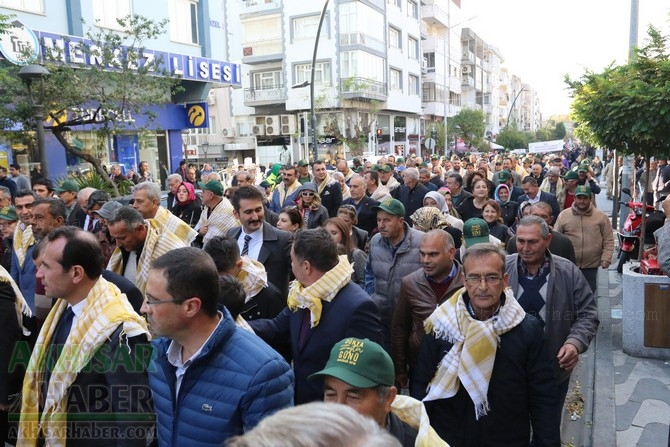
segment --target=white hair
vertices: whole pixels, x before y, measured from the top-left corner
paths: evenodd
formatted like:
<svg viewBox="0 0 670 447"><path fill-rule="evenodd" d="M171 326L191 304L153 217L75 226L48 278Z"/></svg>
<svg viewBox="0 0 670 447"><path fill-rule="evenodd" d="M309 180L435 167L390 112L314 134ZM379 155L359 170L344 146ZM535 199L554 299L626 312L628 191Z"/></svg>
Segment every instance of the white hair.
<svg viewBox="0 0 670 447"><path fill-rule="evenodd" d="M159 203L161 199L161 192L160 187L157 183L151 182L143 182L135 186L132 193L139 191L144 190L148 199L151 200L157 200Z"/></svg>

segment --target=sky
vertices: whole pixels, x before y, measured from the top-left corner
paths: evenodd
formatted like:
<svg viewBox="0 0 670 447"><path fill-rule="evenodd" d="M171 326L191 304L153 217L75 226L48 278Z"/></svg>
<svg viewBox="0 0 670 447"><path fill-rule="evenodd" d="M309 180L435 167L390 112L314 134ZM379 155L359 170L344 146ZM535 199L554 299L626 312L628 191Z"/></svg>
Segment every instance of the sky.
<svg viewBox="0 0 670 447"><path fill-rule="evenodd" d="M461 26L470 28L487 43L498 48L504 59L503 65L535 89L540 97L540 106L544 120L553 115L569 114L571 99L564 83L565 74L577 79L588 70L600 72L613 61L617 65L627 63L630 31L631 0L563 0L559 2L543 0L461 0L461 11L452 11L453 20L461 20ZM642 45L649 24L653 24L670 36L670 3L666 0L638 0L639 8L638 45Z"/></svg>

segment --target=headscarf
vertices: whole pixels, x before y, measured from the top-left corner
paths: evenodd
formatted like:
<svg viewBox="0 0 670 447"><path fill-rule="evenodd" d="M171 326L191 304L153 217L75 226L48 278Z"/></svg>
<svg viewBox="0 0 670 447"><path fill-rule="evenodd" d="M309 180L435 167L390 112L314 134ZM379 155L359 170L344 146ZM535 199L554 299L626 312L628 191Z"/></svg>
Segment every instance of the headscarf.
<svg viewBox="0 0 670 447"><path fill-rule="evenodd" d="M182 182L179 186L183 186L187 189L188 193L188 196L187 201L183 202L179 201L178 194L175 194L175 201L178 205L183 206L187 205L192 202L196 200L195 190L194 185L188 182Z"/></svg>
<svg viewBox="0 0 670 447"><path fill-rule="evenodd" d="M511 196L510 189L506 184L501 184L496 187L494 194L494 198L498 204L503 205L507 204L511 200ZM506 188L508 191L508 197L507 201L504 202L500 199L499 194L499 190L502 188Z"/></svg>
<svg viewBox="0 0 670 447"><path fill-rule="evenodd" d="M436 191L430 191L424 195L424 199L429 198L433 199L437 204L438 209L444 213L449 213L449 208L443 195Z"/></svg>
<svg viewBox="0 0 670 447"><path fill-rule="evenodd" d="M435 229L443 229L452 226L445 215L438 209L432 206L430 207L423 207L416 210L410 217L415 227L419 227L425 229L426 232Z"/></svg>

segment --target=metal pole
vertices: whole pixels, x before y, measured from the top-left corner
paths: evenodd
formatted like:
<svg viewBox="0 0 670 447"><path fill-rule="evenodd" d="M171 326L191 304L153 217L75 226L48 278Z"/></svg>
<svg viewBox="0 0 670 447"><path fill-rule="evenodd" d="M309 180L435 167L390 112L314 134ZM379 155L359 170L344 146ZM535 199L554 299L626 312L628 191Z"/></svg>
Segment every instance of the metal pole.
<svg viewBox="0 0 670 447"><path fill-rule="evenodd" d="M635 58L635 50L637 46L638 34L639 7L638 0L631 0L630 32L629 39L629 62L632 62Z"/></svg>
<svg viewBox="0 0 670 447"><path fill-rule="evenodd" d="M317 30L314 47L311 70L310 91L311 124L312 130L312 160L316 162L317 156L317 149L316 126L317 122L315 112L315 69L318 47L322 26L327 8L330 0L326 0L321 13Z"/></svg>
<svg viewBox="0 0 670 447"><path fill-rule="evenodd" d="M507 117L507 122L506 120L505 128L507 128L509 124L510 117L517 99L524 90L523 86L520 91L517 94L514 99Z"/></svg>
<svg viewBox="0 0 670 447"><path fill-rule="evenodd" d="M37 142L39 154L39 158L41 166L41 172L44 178L49 178L48 175L47 158L46 154L45 141L46 140L44 126L43 122L45 118L44 113L44 105L40 103L33 106L34 111L34 115L36 122L36 130Z"/></svg>

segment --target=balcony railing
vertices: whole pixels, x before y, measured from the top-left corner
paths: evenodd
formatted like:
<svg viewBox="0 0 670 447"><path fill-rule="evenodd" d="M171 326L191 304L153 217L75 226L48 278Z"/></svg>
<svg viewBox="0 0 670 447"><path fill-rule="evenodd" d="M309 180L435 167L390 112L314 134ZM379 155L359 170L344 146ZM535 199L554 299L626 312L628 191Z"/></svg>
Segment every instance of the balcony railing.
<svg viewBox="0 0 670 447"><path fill-rule="evenodd" d="M250 88L244 89L244 102L245 106L256 106L281 103L285 102L287 98L286 89L284 85L276 85L274 86L265 86L262 88Z"/></svg>
<svg viewBox="0 0 670 447"><path fill-rule="evenodd" d="M388 85L385 83L361 77L352 77L348 78L340 79L340 91L343 97L347 99L361 99L385 101L388 96Z"/></svg>
<svg viewBox="0 0 670 447"><path fill-rule="evenodd" d="M359 45L364 46L377 51L384 52L386 48L385 43L379 40L364 33L347 33L345 34L340 34L339 41L340 46L344 46Z"/></svg>

